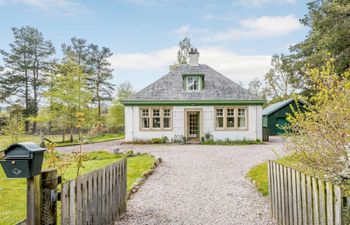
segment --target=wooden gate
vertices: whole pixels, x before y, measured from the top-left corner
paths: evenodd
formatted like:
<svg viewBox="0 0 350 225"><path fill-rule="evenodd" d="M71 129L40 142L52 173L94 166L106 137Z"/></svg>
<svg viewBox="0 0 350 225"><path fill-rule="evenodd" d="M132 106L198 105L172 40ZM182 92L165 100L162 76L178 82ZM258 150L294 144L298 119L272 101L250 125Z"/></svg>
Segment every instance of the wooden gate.
<svg viewBox="0 0 350 225"><path fill-rule="evenodd" d="M119 219L122 214L126 212L127 180L127 159L123 159L108 166L78 177L63 184L61 198L61 224L78 225L86 224L89 225L108 225L112 224Z"/></svg>

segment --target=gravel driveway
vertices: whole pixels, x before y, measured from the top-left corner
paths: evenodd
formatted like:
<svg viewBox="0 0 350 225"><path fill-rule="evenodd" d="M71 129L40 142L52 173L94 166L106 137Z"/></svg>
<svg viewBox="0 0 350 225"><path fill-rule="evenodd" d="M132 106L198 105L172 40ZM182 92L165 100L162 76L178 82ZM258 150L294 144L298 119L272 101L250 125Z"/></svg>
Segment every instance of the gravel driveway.
<svg viewBox="0 0 350 225"><path fill-rule="evenodd" d="M199 224L212 225L255 225L275 224L270 217L268 199L258 194L253 184L245 176L250 167L264 161L276 157L272 150L281 151L283 143L274 138L271 143L262 145L236 146L215 146L193 145L127 146L137 152L148 152L160 157L164 160L153 174L140 189L128 202L127 214L116 225L137 225L184 224L195 225Z"/></svg>

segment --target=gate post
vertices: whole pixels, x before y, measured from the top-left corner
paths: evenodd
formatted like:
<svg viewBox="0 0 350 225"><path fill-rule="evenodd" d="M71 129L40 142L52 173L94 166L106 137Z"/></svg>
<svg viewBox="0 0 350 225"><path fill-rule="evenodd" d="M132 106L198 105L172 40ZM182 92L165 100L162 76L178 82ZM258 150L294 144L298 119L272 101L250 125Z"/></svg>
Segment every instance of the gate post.
<svg viewBox="0 0 350 225"><path fill-rule="evenodd" d="M40 209L41 219L40 224L43 225L56 225L57 219L57 191L58 181L57 170L55 169L48 169L50 170L46 170L41 173L40 191L41 199Z"/></svg>
<svg viewBox="0 0 350 225"><path fill-rule="evenodd" d="M29 225L33 225L40 224L40 217L41 219L40 210L40 174L36 176L29 178L27 178L27 213L26 224Z"/></svg>

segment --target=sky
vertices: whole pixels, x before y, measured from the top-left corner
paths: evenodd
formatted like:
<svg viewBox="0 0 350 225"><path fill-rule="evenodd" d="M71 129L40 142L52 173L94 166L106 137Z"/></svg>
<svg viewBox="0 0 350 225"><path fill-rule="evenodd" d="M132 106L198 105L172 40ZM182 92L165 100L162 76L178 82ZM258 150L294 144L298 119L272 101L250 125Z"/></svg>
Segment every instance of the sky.
<svg viewBox="0 0 350 225"><path fill-rule="evenodd" d="M206 64L238 83L246 85L255 77L262 79L270 67L271 56L275 53L288 53L289 46L304 40L309 30L298 22L307 12L307 0L94 0L0 0L0 49L8 50L13 39L10 27L32 26L38 28L43 34L45 39L51 40L55 45L58 57L62 55L61 44L70 42L71 37L85 38L89 42L110 48L114 54L110 60L113 70L113 83L117 85L129 80L136 90L140 90L169 72L169 66L176 61L178 42L186 36L190 38L192 45L198 49L200 53L199 63Z"/></svg>

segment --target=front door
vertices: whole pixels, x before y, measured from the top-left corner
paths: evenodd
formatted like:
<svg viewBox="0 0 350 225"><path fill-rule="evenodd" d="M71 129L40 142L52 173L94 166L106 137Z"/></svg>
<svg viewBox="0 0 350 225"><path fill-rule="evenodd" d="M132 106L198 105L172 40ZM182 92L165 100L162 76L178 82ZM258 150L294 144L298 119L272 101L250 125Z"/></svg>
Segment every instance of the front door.
<svg viewBox="0 0 350 225"><path fill-rule="evenodd" d="M200 121L199 112L188 112L188 129L187 127L188 134L188 138L193 139L198 139L199 137L200 130L199 125L200 127Z"/></svg>

